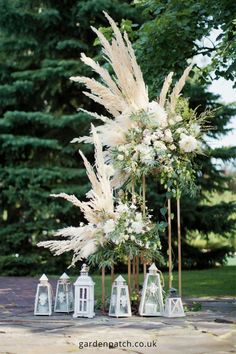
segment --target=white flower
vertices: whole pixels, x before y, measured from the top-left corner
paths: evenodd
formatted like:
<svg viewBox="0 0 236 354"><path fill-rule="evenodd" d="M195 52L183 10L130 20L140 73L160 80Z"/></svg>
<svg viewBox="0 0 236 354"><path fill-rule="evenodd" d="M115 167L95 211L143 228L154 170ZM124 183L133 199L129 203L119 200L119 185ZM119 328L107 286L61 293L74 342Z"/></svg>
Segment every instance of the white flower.
<svg viewBox="0 0 236 354"><path fill-rule="evenodd" d="M135 204L131 204L130 208L135 210L137 208Z"/></svg>
<svg viewBox="0 0 236 354"><path fill-rule="evenodd" d="M138 221L142 221L142 213L138 212L140 213L136 213L135 220Z"/></svg>
<svg viewBox="0 0 236 354"><path fill-rule="evenodd" d="M186 129L184 128L179 128L175 131L179 134L184 133L184 134L188 133Z"/></svg>
<svg viewBox="0 0 236 354"><path fill-rule="evenodd" d="M128 240L129 239L129 235L127 234L125 234L124 237L125 240Z"/></svg>
<svg viewBox="0 0 236 354"><path fill-rule="evenodd" d="M164 133L164 140L167 142L171 143L173 141L172 134L170 129L166 129Z"/></svg>
<svg viewBox="0 0 236 354"><path fill-rule="evenodd" d="M181 115L177 115L178 116L175 116L174 120L176 121L174 122L178 122L182 121L182 116Z"/></svg>
<svg viewBox="0 0 236 354"><path fill-rule="evenodd" d="M130 226L127 230L128 233L132 233L133 231L133 230Z"/></svg>
<svg viewBox="0 0 236 354"><path fill-rule="evenodd" d="M112 219L108 219L105 223L103 227L105 234L108 234L114 231L115 227L115 221Z"/></svg>
<svg viewBox="0 0 236 354"><path fill-rule="evenodd" d="M120 204L116 207L116 211L119 213L125 212L129 211L129 208L127 204Z"/></svg>
<svg viewBox="0 0 236 354"><path fill-rule="evenodd" d="M196 150L198 146L198 142L197 142L196 138L190 135L189 136L185 135L183 135L182 137L181 135L181 140L179 142L180 149L184 151L185 152L192 152Z"/></svg>
<svg viewBox="0 0 236 354"><path fill-rule="evenodd" d="M134 241L136 239L134 235L131 235L130 239L132 240L130 241Z"/></svg>
<svg viewBox="0 0 236 354"><path fill-rule="evenodd" d="M120 152L123 152L125 150L125 146L124 145L120 145L118 148L119 153Z"/></svg>
<svg viewBox="0 0 236 354"><path fill-rule="evenodd" d="M195 136L199 135L201 130L200 131L200 127L197 123L193 123L195 124L192 124L190 128Z"/></svg>
<svg viewBox="0 0 236 354"><path fill-rule="evenodd" d="M153 117L152 122L153 126L155 126L166 127L168 123L167 120L167 114L165 110L155 101L153 101L148 104L148 113Z"/></svg>
<svg viewBox="0 0 236 354"><path fill-rule="evenodd" d="M151 134L151 131L149 129L145 129L143 132L143 136L146 136Z"/></svg>
<svg viewBox="0 0 236 354"><path fill-rule="evenodd" d="M143 143L147 145L151 145L151 136L147 135L146 135L143 140Z"/></svg>
<svg viewBox="0 0 236 354"><path fill-rule="evenodd" d="M124 160L124 156L120 154L117 156L117 158L118 160L123 161Z"/></svg>
<svg viewBox="0 0 236 354"><path fill-rule="evenodd" d="M152 140L161 139L164 137L164 133L159 129L158 129L153 133L152 138Z"/></svg>
<svg viewBox="0 0 236 354"><path fill-rule="evenodd" d="M143 226L144 226L142 222L138 221L136 221L132 222L132 225L131 225L134 232L138 234L142 232L143 230Z"/></svg>
<svg viewBox="0 0 236 354"><path fill-rule="evenodd" d="M82 227L84 226L84 223L82 222L80 222L79 226Z"/></svg>
<svg viewBox="0 0 236 354"><path fill-rule="evenodd" d="M171 151L176 150L176 146L173 144L172 143L169 147L169 148Z"/></svg>
<svg viewBox="0 0 236 354"><path fill-rule="evenodd" d="M154 144L155 149L158 150L163 151L167 150L167 149L164 143L160 141L155 141Z"/></svg>
<svg viewBox="0 0 236 354"><path fill-rule="evenodd" d="M146 145L142 144L138 144L137 147L137 151L141 152L140 153L140 159L143 163L147 163L153 160L155 154L152 148Z"/></svg>

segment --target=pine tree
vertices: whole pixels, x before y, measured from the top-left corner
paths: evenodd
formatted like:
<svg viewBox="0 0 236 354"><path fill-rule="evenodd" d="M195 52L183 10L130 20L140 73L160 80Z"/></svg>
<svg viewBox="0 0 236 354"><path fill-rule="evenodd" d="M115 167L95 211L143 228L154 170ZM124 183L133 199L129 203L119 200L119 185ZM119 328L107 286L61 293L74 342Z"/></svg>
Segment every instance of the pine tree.
<svg viewBox="0 0 236 354"><path fill-rule="evenodd" d="M1 189L0 268L1 274L33 274L45 271L59 274L69 263L69 257L53 258L49 251L35 247L38 241L45 239L57 228L56 224L75 225L83 219L75 210L65 203L56 201L50 198L50 193L67 192L82 198L88 189L87 181L79 155L70 142L76 136L87 133L90 123L88 116L77 111L78 107L89 106L77 85L70 82L69 77L76 74L85 74L87 69L83 66L79 59L81 51L96 57L98 48L93 45L95 39L89 25L98 27L104 25L105 20L101 10L106 10L119 22L123 17L134 19L136 14L127 1L100 0L74 1L70 0L56 1L0 0L0 9L0 139L1 149L0 153L1 165L0 169ZM83 146L84 152L87 146Z"/></svg>

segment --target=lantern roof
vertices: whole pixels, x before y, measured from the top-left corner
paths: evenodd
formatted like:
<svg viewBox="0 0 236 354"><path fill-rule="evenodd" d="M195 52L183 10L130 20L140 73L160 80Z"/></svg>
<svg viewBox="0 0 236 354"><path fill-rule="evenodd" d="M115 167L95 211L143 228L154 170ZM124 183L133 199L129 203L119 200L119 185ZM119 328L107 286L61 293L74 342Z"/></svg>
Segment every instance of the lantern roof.
<svg viewBox="0 0 236 354"><path fill-rule="evenodd" d="M116 283L122 283L126 282L126 281L120 274L115 280Z"/></svg>
<svg viewBox="0 0 236 354"><path fill-rule="evenodd" d="M60 279L63 280L67 280L71 278L64 272L61 276Z"/></svg>
<svg viewBox="0 0 236 354"><path fill-rule="evenodd" d="M42 281L48 281L48 279L46 275L44 273L40 278L39 280Z"/></svg>
<svg viewBox="0 0 236 354"><path fill-rule="evenodd" d="M152 263L152 264L149 268L149 272L152 273L156 273L158 269L157 268L155 264L156 263Z"/></svg>

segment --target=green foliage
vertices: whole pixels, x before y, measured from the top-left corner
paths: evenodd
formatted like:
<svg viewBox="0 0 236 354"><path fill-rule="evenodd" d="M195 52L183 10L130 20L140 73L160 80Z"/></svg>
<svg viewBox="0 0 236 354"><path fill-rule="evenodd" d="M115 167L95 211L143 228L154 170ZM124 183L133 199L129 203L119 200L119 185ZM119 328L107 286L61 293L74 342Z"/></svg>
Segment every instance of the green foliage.
<svg viewBox="0 0 236 354"><path fill-rule="evenodd" d="M145 15L145 21L139 32L139 39L136 44L142 66L144 70L144 73L153 94L160 88L164 78L170 71L174 71L178 76L187 65L186 60L192 58L198 54L203 54L207 56L213 56L212 64L206 68L203 83L206 79L211 80L210 72L213 70L217 78L221 76L233 81L236 68L235 61L235 46L236 26L235 22L236 4L229 0L218 0L214 1L202 0L184 0L180 1L176 0L136 0L136 5ZM222 30L217 39L214 45L209 37L211 32L217 29ZM201 41L204 36L205 40Z"/></svg>

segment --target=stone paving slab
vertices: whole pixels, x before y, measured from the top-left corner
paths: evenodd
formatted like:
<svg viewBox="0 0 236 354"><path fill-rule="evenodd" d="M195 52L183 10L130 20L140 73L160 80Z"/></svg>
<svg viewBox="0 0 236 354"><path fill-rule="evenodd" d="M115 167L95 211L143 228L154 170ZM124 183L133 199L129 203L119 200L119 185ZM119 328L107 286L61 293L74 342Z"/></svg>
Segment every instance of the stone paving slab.
<svg viewBox="0 0 236 354"><path fill-rule="evenodd" d="M189 312L185 318L142 317L134 316L127 318L114 318L98 315L92 319L81 318L73 319L72 315L56 314L52 316L33 316L34 298L38 279L21 277L20 278L0 277L0 354L55 354L78 353L97 353L98 351L106 353L134 353L139 354L143 353L176 354L215 354L236 353L236 299L232 298L216 299L193 299L202 303L202 310L197 312ZM86 348L89 342L104 345L108 342L112 342L116 346L118 342L127 344L126 340L130 342L131 347L107 348L90 347ZM153 339L158 347L141 347L152 343ZM55 290L56 281L52 284ZM185 299L187 303L193 300ZM134 347L138 341L139 347ZM84 348L80 348L82 344Z"/></svg>

